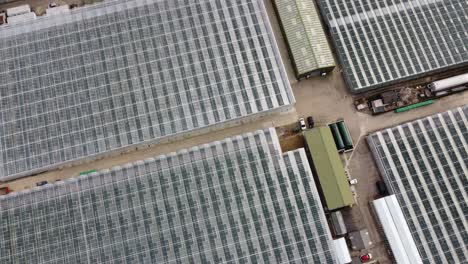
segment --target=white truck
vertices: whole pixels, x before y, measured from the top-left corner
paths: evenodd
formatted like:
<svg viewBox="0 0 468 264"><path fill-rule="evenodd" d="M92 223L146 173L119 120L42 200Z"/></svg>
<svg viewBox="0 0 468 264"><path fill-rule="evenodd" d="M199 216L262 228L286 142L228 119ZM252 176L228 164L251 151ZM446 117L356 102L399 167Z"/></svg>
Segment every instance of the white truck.
<svg viewBox="0 0 468 264"><path fill-rule="evenodd" d="M10 17L8 17L8 23L9 25L13 25L22 24L36 19L36 14L33 12L28 12L30 13L26 13L18 15L17 15Z"/></svg>
<svg viewBox="0 0 468 264"><path fill-rule="evenodd" d="M15 16L24 14L32 12L31 11L31 9L29 5L27 4L23 5L17 6L16 7L8 8L6 11L7 16L9 17L13 17Z"/></svg>

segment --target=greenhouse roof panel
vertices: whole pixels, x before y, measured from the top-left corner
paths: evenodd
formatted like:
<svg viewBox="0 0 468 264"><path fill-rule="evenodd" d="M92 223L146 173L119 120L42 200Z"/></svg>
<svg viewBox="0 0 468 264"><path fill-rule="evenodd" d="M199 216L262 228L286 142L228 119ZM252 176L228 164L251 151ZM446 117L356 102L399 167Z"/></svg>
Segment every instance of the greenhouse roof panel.
<svg viewBox="0 0 468 264"><path fill-rule="evenodd" d="M300 262L335 263L335 256L331 236L305 152L302 149L282 154L274 128L231 138L205 145L103 171L18 193L0 197L0 221L3 227L0 237L0 263L9 263L17 259L28 263L101 263L125 261L131 263L220 263L224 262L293 263Z"/></svg>
<svg viewBox="0 0 468 264"><path fill-rule="evenodd" d="M345 79L352 92L358 93L380 88L409 80L420 78L424 76L468 65L468 37L467 33L468 17L466 11L468 7L467 0L378 0L318 0L322 15L328 26L339 59L342 66Z"/></svg>
<svg viewBox="0 0 468 264"><path fill-rule="evenodd" d="M0 29L0 79L0 146L2 153L0 161L0 181L52 169L61 164L151 142L252 115L291 106L294 100L274 39L262 0L228 1L148 0L125 1L107 1L99 4L72 10L70 14L39 18L32 23L14 26L5 26Z"/></svg>
<svg viewBox="0 0 468 264"><path fill-rule="evenodd" d="M467 206L468 196L466 191L468 170L468 105L437 114L373 133L368 138L369 144L380 171L391 193L396 195L398 202L402 206L403 213L422 259L423 263L463 263L468 257L466 249L468 233L467 214Z"/></svg>

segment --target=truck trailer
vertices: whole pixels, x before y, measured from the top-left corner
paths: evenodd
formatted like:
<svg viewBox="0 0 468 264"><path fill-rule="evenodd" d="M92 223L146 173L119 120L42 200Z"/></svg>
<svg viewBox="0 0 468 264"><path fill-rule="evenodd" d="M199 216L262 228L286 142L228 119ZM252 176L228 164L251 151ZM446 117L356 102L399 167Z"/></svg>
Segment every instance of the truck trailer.
<svg viewBox="0 0 468 264"><path fill-rule="evenodd" d="M468 73L464 73L466 74L463 74L433 82L428 85L428 87L431 91L433 94L437 93L450 89L456 88L460 88L461 86L465 86L465 88L467 88L468 82Z"/></svg>
<svg viewBox="0 0 468 264"><path fill-rule="evenodd" d="M15 16L24 14L32 12L31 11L31 9L29 5L25 4L26 5L15 6L17 7L8 8L6 11L7 16L9 17L13 17Z"/></svg>

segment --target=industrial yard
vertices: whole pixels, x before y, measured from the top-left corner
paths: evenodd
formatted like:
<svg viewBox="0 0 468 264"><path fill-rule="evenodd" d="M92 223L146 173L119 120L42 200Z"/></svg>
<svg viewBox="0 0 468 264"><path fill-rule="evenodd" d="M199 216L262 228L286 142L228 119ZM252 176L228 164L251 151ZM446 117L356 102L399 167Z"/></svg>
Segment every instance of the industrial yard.
<svg viewBox="0 0 468 264"><path fill-rule="evenodd" d="M46 207L48 200L41 196L47 197L47 191L52 198L59 193L66 196L76 204L76 208L88 208L91 213L78 214L80 224L85 225L89 219L93 219L92 212L99 218L105 219L114 213L103 209L99 199L115 202L113 210L132 223L139 223L139 216L144 219L145 227L136 224L131 228L123 227L114 234L110 231L110 237L105 238L106 242L100 242L95 245L101 250L92 250L93 239L75 242L86 244L85 248L78 249L71 243L63 247L70 252L74 250L83 254L62 254L57 248L49 255L32 251L17 253L9 250L3 241L10 241L6 234L0 236L0 252L10 252L4 256L0 256L2 263L14 263L14 259L29 261L43 258L58 261L84 262L85 263L112 262L125 259L129 262L149 263L156 260L163 263L179 260L202 262L209 260L216 263L232 260L241 261L246 259L267 263L292 262L300 260L310 263L351 263L350 259L344 258L349 254L353 264L358 263L462 263L467 255L462 249L466 232L461 229L457 232L453 230L467 224L462 215L467 213L458 207L458 211L448 210L447 204L453 203L457 206L466 205L466 188L457 189L457 185L466 187L468 135L466 131L467 123L468 85L466 64L468 52L462 52L460 58L453 55L452 59L462 65L453 69L441 63L437 65L424 64L424 72L436 71L432 74L416 74L416 67L412 62L410 71L393 72L395 78L388 78L384 68L377 68L380 73L368 78L349 69L357 68L357 64L342 64L345 50L337 50L335 45L344 40L332 35L328 30L340 24L338 14L331 14L332 19L322 21L336 64L331 67L329 58L321 69L318 64L306 67L307 59L298 54L305 49L291 49L290 42L300 43L302 38L293 32L284 32L298 24L294 21L288 21L297 10L286 7L294 0L249 0L249 5L238 5L228 1L231 8L247 11L253 20L259 21L260 29L244 25L242 34L250 34L256 30L261 30L262 34L252 33L255 43L267 43L268 52L242 38L235 40L247 45L247 49L256 51L256 55L242 56L238 45L232 47L238 59L252 63L256 61L267 61L256 68L245 70L220 73L225 86L219 85L217 69L210 66L208 77L202 82L207 84L214 82L213 89L194 89L201 85L179 81L179 86L171 84L172 80L163 81L165 77L176 77L176 75L162 75L162 81L155 84L152 79L141 78L141 84L146 90L140 94L143 101L150 97L160 101L162 106L167 107L167 113L151 116L152 112L143 106L130 115L142 116L151 121L147 124L148 134L132 134L132 119L125 114L127 121L119 123L119 134L129 135L127 145L121 144L115 147L108 144L98 145L92 155L78 150L70 151L70 155L57 156L57 161L47 161L36 154L28 156L19 151L7 152L8 148L4 144L2 151L13 155L3 155L0 178L5 178L0 184L0 190L13 193L17 200L10 194L3 205L0 198L0 217L10 223L15 216L9 213L2 214L2 210L13 211L17 206L24 214L28 201L37 201ZM417 156L420 150L412 148L408 142L395 144L403 133L414 136L417 143L423 145L424 138L417 139L413 130L407 132L407 126L416 129L427 130L435 147L425 150L441 162L446 159L452 170L445 170L441 164L437 163L438 169L443 171L453 195L429 199L413 185L408 189L401 188L401 180L392 180L392 177L412 177L417 184L422 178L421 173L431 174L436 167L423 164ZM155 210L150 212L138 209L144 205L149 207L158 205L165 210L163 223L155 230L164 230L163 224L168 228L180 230L180 234L172 235L165 231L161 237L151 236L155 231L149 231L151 221L159 212ZM396 164L409 157L401 157L404 148L406 153L412 151L411 158L419 162L417 172L410 165L398 165L398 173L390 174L390 169L378 161L385 158ZM45 13L50 1L15 1L7 4L0 4L0 11L21 4L31 4L31 10L39 16ZM339 146L331 125L338 122L343 122L350 136L351 146ZM96 235L96 239L104 233L101 229L112 228L104 220L89 229L74 225L74 232L83 232L90 236ZM247 86L248 95L243 93L244 86L233 85L229 76L237 76L241 81L242 75L252 71L263 77L249 79ZM400 223L393 229L382 228L382 215L404 215L399 219ZM411 230L411 235L399 239L409 241L406 248L400 245L398 239L394 239L396 233L401 232L397 227L399 225L406 228L407 223ZM74 0L54 1L59 5L68 4L80 12L79 8L98 1ZM312 19L317 19L319 12L331 12L332 8L324 10L325 1L318 0L316 8L308 9L308 14L312 14ZM162 103L161 95L146 93L155 87L168 85L169 89L164 92L168 99ZM196 240L189 237L212 232L210 225L220 230L221 236L206 235L206 241ZM198 177L199 171L214 175L215 183L204 177L189 184L189 175ZM134 55L134 64L139 70L128 74L142 74L143 56ZM301 128L298 118L313 117L314 127ZM197 230L194 224L185 218L195 215L206 222L199 227L202 231ZM269 200L278 198L273 189L287 193L283 200L279 201L281 209L272 205L276 203ZM452 224L446 224L441 232L437 227L432 227L431 223L443 221L447 213ZM203 96L220 98L192 109L187 106L194 101L210 101ZM216 56L221 56L216 50L216 55L207 52L199 57L205 56L215 64L224 65ZM19 134L23 128L1 126L3 141L8 139L8 132L16 128ZM157 172L157 168L162 168L155 178L160 177L161 183L154 183L147 177L153 168ZM337 214L342 215L346 230L338 230L334 221ZM402 148L391 156L387 149L386 156L377 150L387 143L389 149ZM420 202L412 203L400 193L413 192ZM409 54L398 54L399 62L389 61L387 67L396 67ZM75 190L89 190L91 196L74 198ZM442 199L446 213L441 212L434 216L435 206ZM311 55L330 52L311 44ZM64 234L54 239L49 237L53 244L72 239ZM310 42L319 37L323 44L324 35L307 32ZM334 243L343 242L346 238L347 248L343 251L333 247ZM330 161L331 167L342 166L343 172L331 171L323 166ZM135 204L135 210L128 205L122 205L119 196L128 197L130 205ZM16 89L27 91L31 86L27 86L18 79ZM150 1L130 0L138 7L149 5ZM326 241L320 251L309 241ZM134 80L122 74L113 76L123 82ZM90 106L88 110L82 112L83 116L101 111ZM114 192L105 186L117 186L120 182L126 186ZM170 64L183 69L183 62L174 58ZM34 131L34 126L25 130L31 135L45 133L40 130ZM249 227L253 227L263 221L264 228L249 229L244 221L250 221ZM200 212L194 213L193 201L208 205L200 205ZM122 98L113 102L121 103L123 108L132 101ZM421 220L417 217L421 210L428 210L428 216ZM312 198L300 201L296 192L304 196L314 193ZM126 93L139 92L135 81ZM339 189L344 201L336 201L334 195L338 195L334 187ZM19 235L27 237L37 231L27 229ZM189 243L194 243L199 248L206 248L198 252L193 252ZM101 68L83 68L84 72L101 71L106 72ZM115 4L117 10L128 10L131 6ZM282 14L275 5L275 1L281 2L280 8L290 11ZM337 178L335 183L326 182L327 177L332 174ZM389 191L384 195L377 184L384 184ZM33 118L28 110L21 113L24 119ZM55 230L51 225L43 223L40 229ZM183 233L181 229L189 227L194 229L192 234ZM12 104L3 102L1 111L6 111ZM438 194L443 194L444 185L436 185ZM218 206L211 204L215 197L222 199ZM17 241L10 248L22 248L21 241ZM8 69L0 65L0 72L6 76ZM180 210L180 215L171 217L173 209ZM202 115L198 113L205 111L205 105L212 114ZM165 9L153 9L154 14L164 13ZM48 83L38 74L37 83ZM233 94L226 103L223 93ZM83 135L80 142L85 143L90 134ZM279 170L288 171L285 179L280 175ZM205 43L220 41L211 36ZM248 195L254 189L260 190L258 195ZM386 138L398 136L393 141L383 140L383 134ZM444 54L444 47L437 46L439 54ZM135 249L129 241L139 240ZM213 10L223 10L221 6L212 5ZM287 181L291 188L284 188L282 181ZM434 188L423 182L420 188ZM170 239L169 245L180 245L172 247L165 245L165 239ZM304 214L300 209L303 203L307 205ZM69 135L80 135L78 128L75 132L71 131ZM301 223L308 217L313 224ZM375 55L369 55L364 59L372 61ZM57 147L46 149L52 153L57 151ZM410 213L403 206L407 204L412 208ZM443 237L440 242L433 242L435 237ZM25 151L29 151L27 139L24 144ZM268 190L262 188L270 184L275 186ZM96 85L107 82L103 79L96 81ZM210 216L222 214L222 220ZM314 142L319 137L324 137L323 142ZM48 127L46 121L37 127ZM230 107L235 102L240 102L238 107ZM234 214L228 210L231 206L235 207ZM184 246L179 241L192 241ZM298 236L298 232L306 234L306 238ZM252 241L241 245L236 241ZM371 257L368 261L363 261L362 256ZM14 25L11 25L11 34L15 34ZM243 194L238 196L235 190L240 182L238 193ZM166 54L175 53L169 47ZM237 90L227 90L232 84ZM170 104L180 104L178 110ZM99 141L99 131L93 135ZM443 149L444 156L438 149L440 144ZM235 180L234 176L245 179L243 181ZM179 47L175 36L173 45ZM259 93L254 92L257 86L261 88ZM74 76L71 68L67 76ZM184 175L185 180L180 180L178 175ZM32 216L40 213L42 209L38 209ZM249 157L250 163L240 156ZM269 234L265 243L260 241ZM180 91L178 87L186 87L185 91ZM229 153L242 153L239 157ZM118 236L125 237L122 244ZM201 47L193 45L192 49L196 50ZM128 211L119 206L129 206ZM250 211L240 207L255 208ZM80 101L80 105L86 105L86 101ZM20 148L16 146L10 146L12 150ZM326 155L332 149L337 152ZM179 193L181 188L185 190L183 195ZM387 208L386 203L396 205ZM122 225L116 219L114 225ZM372 62L365 67L370 67L376 63ZM257 177L264 172L265 178ZM343 32L351 29L347 25ZM200 91L199 93L191 92L191 89ZM68 208L64 202L60 207ZM215 26L209 32L216 32ZM157 125L163 119L164 125ZM64 154L69 147L63 147ZM233 167L232 171L222 169ZM313 183L306 183L310 177ZM139 241L141 237L145 237L144 242ZM286 241L292 241L289 248ZM459 143L459 147L454 147L455 142ZM255 167L264 168L259 172ZM208 4L198 8L208 8ZM2 34L10 34L7 29ZM13 87L5 85L5 90ZM128 107L123 112L131 112ZM58 126L57 131L65 129ZM89 59L91 64L92 57L83 57ZM202 31L193 31L203 35ZM153 72L159 71L153 66ZM96 93L96 99L102 94ZM162 186L168 186L167 192ZM0 228L6 225L0 222ZM27 225L21 222L25 230ZM273 170L273 165L280 169ZM48 29L47 22L43 28ZM14 55L8 59L15 60ZM176 164L193 164L180 166ZM140 177L146 180L135 180ZM185 188L196 188L189 191ZM322 26L319 22L317 30ZM226 184L229 188L221 188ZM195 38L203 39L202 35ZM195 76L203 73L198 71ZM230 60L225 62L235 64ZM236 233L241 234L236 239ZM298 31L303 32L302 26ZM90 44L89 49L95 48ZM425 224L430 227L422 228ZM170 8L169 4L163 8ZM69 101L71 105L76 101ZM157 249L152 252L151 247ZM138 191L141 186L144 190ZM21 164L24 159L25 166ZM104 61L112 56L107 56ZM42 88L37 84L37 89ZM239 19L239 23L245 22ZM24 74L19 72L17 76ZM287 217L282 216L287 213Z"/></svg>

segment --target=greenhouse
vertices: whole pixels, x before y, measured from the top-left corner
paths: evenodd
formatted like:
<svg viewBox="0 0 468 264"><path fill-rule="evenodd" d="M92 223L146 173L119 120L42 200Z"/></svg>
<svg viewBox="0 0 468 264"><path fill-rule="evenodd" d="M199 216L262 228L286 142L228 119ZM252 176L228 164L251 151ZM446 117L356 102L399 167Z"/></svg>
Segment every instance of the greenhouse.
<svg viewBox="0 0 468 264"><path fill-rule="evenodd" d="M424 0L386 1L364 0L357 1L347 0L318 0L322 15L329 28L338 58L340 62L346 83L353 93L360 93L419 78L457 68L468 66L467 33L468 18L467 13L468 8L466 0Z"/></svg>
<svg viewBox="0 0 468 264"><path fill-rule="evenodd" d="M2 152L0 163L0 180L10 180L85 159L90 159L146 144L220 128L270 113L291 110L294 101L262 0L235 1L203 0L194 2L186 0L131 0L127 1L111 1L71 10L70 14L38 18L34 23L0 27L0 79L0 145Z"/></svg>
<svg viewBox="0 0 468 264"><path fill-rule="evenodd" d="M390 192L395 195L403 213L415 242L423 263L464 263L468 258L466 247L468 243L468 224L466 220L468 210L467 206L468 196L466 190L468 183L468 105L461 107L371 134L367 139L378 166Z"/></svg>
<svg viewBox="0 0 468 264"><path fill-rule="evenodd" d="M171 154L138 162L18 193L0 197L0 220L2 227L0 234L0 263L115 263L289 263L303 262L326 263L336 263L332 239L304 149L282 154L275 130L270 129L234 137Z"/></svg>

